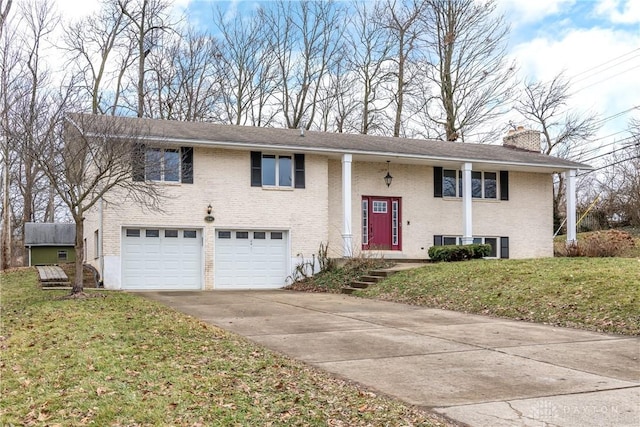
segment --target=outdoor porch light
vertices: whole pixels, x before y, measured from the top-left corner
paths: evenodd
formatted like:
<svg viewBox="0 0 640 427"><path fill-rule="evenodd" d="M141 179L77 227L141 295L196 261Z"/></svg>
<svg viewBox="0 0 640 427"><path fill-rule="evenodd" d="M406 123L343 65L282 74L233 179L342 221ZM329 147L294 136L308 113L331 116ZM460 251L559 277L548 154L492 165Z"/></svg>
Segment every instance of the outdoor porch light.
<svg viewBox="0 0 640 427"><path fill-rule="evenodd" d="M385 177L384 176L384 180L388 188L390 186L393 178L390 174L389 171L389 166L390 162L391 161L387 160L387 173Z"/></svg>
<svg viewBox="0 0 640 427"><path fill-rule="evenodd" d="M206 222L213 222L215 218L213 217L212 212L212 206L210 203L207 207L207 214L204 219L205 219Z"/></svg>

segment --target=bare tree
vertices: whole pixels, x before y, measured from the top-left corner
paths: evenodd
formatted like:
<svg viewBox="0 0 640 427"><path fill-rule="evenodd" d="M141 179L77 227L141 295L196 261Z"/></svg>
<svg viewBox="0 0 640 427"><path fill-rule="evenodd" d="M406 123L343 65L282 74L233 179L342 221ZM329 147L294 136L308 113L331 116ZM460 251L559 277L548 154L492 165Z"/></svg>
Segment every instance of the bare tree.
<svg viewBox="0 0 640 427"><path fill-rule="evenodd" d="M280 0L269 9L260 11L266 25L270 53L276 57L278 73L280 106L287 128L310 128L315 118L318 99L322 81L332 68L335 56L341 47L340 41L343 31L341 26L343 10L332 1L320 2L305 0L298 2L291 2Z"/></svg>
<svg viewBox="0 0 640 427"><path fill-rule="evenodd" d="M170 5L166 0L117 0L121 10L122 14L128 18L128 22L127 26L130 39L134 45L134 57L138 62L136 78L136 83L137 103L135 109L138 117L143 117L145 114L144 108L145 96L145 62L148 55L157 47L160 33L164 31L170 31L175 24L168 21L168 16L167 12Z"/></svg>
<svg viewBox="0 0 640 427"><path fill-rule="evenodd" d="M72 295L82 294L83 290L83 264L84 260L83 223L85 213L110 191L120 191L122 198L128 202L137 202L155 209L159 209L158 201L162 195L160 188L151 181L132 179L141 167L144 175L145 159L144 152L139 149L139 142L149 131L135 119L114 118L110 116L98 115L75 115L67 116L62 125L58 122L52 125L58 132L59 137L48 140L48 144L42 147L39 153L30 153L39 163L54 187L58 195L64 202L70 211L76 226L75 253L75 279L72 289Z"/></svg>
<svg viewBox="0 0 640 427"><path fill-rule="evenodd" d="M220 97L220 79L215 62L219 54L217 42L210 36L196 32L189 27L183 36L172 33L164 34L166 38L158 49L158 55L152 55L148 61L150 76L146 81L148 95L146 99L148 111L154 116L164 119L168 119L188 121L197 121L208 120L211 116L216 104Z"/></svg>
<svg viewBox="0 0 640 427"><path fill-rule="evenodd" d="M0 0L0 49L0 59L2 62L0 72L0 134L2 146L2 226L0 248L2 253L0 260L0 269L5 269L11 266L11 246L12 238L11 215L9 202L10 192L10 181L9 177L11 168L10 152L7 134L9 125L8 122L8 110L11 103L9 99L11 91L10 78L12 68L16 63L12 60L13 56L10 49L13 44L9 42L8 38L3 37L5 27L10 10L11 10L12 0L7 0L6 5L4 0Z"/></svg>
<svg viewBox="0 0 640 427"><path fill-rule="evenodd" d="M426 0L385 0L377 5L376 18L377 23L387 30L394 46L391 59L394 64L393 74L395 78L395 88L392 92L392 103L394 107L393 132L394 137L400 137L403 120L403 111L405 104L405 96L408 92L413 82L413 75L410 71L410 67L413 61L413 56L417 48L417 40L422 30L419 26L419 20L426 8L427 4Z"/></svg>
<svg viewBox="0 0 640 427"><path fill-rule="evenodd" d="M266 35L265 14L256 14L249 17L237 14L230 17L226 15L222 8L216 8L213 21L220 34L221 41L219 54L214 61L222 78L222 104L218 115L221 121L236 125L246 124L250 122L255 125L264 124L264 119L265 108L271 97L276 86L276 64L275 57L268 47L268 41Z"/></svg>
<svg viewBox="0 0 640 427"><path fill-rule="evenodd" d="M593 137L599 128L596 115L573 111L567 111L567 104L570 98L570 82L560 73L549 82L530 82L526 84L522 96L516 103L514 108L534 127L540 130L542 146L541 150L544 154L553 155L564 158L575 157L579 155L579 150ZM562 174L555 174L554 181L554 217L557 225L562 216L564 201L564 178Z"/></svg>
<svg viewBox="0 0 640 427"><path fill-rule="evenodd" d="M349 53L346 57L352 71L357 75L361 89L360 104L360 111L361 119L358 132L364 134L379 131L384 128L383 111L390 103L381 99L382 92L385 84L389 83L391 74L388 68L392 47L390 33L381 25L380 21L375 19L376 11L369 8L367 3L354 3L355 13L353 20L353 29L348 34ZM381 15L382 13L379 9L376 14Z"/></svg>
<svg viewBox="0 0 640 427"><path fill-rule="evenodd" d="M628 225L640 228L640 119L631 119L629 130L631 135L623 140L620 147L605 159L607 165L598 176L598 191L600 192L602 201L600 205L609 220L615 225Z"/></svg>
<svg viewBox="0 0 640 427"><path fill-rule="evenodd" d="M82 86L91 98L91 110L93 114L115 113L119 94L114 95L111 100L116 104L111 103L106 92L113 92L113 87L109 85L131 65L129 40L125 39L124 35L128 22L119 4L112 0L102 0L101 9L94 15L89 16L76 23L66 26L64 34L64 40L68 50L73 54L72 63L77 66L83 81ZM116 84L117 89L121 88L121 84Z"/></svg>
<svg viewBox="0 0 640 427"><path fill-rule="evenodd" d="M440 135L449 141L464 140L473 130L486 125L505 112L515 86L515 64L507 62L506 45L509 29L502 16L496 15L496 0L478 2L474 0L428 0L428 6L422 18L422 37L429 55L422 65L422 75L435 87L434 94L426 97L423 107L430 120L425 125L435 127Z"/></svg>

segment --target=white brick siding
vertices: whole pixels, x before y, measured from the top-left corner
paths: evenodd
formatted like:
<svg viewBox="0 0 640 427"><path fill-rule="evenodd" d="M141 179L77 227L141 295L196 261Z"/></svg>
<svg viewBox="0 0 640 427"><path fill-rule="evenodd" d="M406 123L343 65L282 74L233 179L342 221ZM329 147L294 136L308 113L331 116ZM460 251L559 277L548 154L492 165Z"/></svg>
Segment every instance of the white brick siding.
<svg viewBox="0 0 640 427"><path fill-rule="evenodd" d="M119 289L121 280L120 259L122 228L126 226L192 228L203 231L203 277L205 290L215 288L215 229L242 229L287 230L290 235L290 271L301 258L308 259L317 252L321 243L329 243L329 256L342 257L342 229L341 160L318 155L305 155L306 189L269 189L250 186L250 152L237 150L194 148L194 184L164 184L165 197L160 201L161 211L144 209L113 190L106 198L103 217L103 248L105 260L105 286ZM385 186L383 178L387 170L386 162L363 162L354 160L352 172L352 214L354 255L361 254L362 222L361 201L363 196L402 197L401 220L402 251L376 251L374 255L383 255L388 258L410 258L425 259L434 235L462 235L462 200L433 196L433 167L422 165L403 165L391 162L390 169L393 181L390 187ZM510 240L510 258L519 258L552 256L552 183L550 174L509 172L510 201L473 200L473 235L495 237L508 236ZM98 227L98 205L86 214L85 231L88 247L88 261L99 269L93 234ZM209 223L204 220L209 203L213 208L214 222Z"/></svg>

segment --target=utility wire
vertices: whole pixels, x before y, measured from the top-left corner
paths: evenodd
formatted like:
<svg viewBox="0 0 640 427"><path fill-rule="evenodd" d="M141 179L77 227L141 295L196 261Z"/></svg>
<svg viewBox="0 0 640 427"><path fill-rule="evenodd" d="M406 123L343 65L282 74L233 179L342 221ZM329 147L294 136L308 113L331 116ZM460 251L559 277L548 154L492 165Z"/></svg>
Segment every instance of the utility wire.
<svg viewBox="0 0 640 427"><path fill-rule="evenodd" d="M588 85L580 88L572 92L572 96L573 95L586 89L609 80L622 74L626 73L635 69L640 68L640 65L637 65L626 70L605 78L603 79Z"/></svg>
<svg viewBox="0 0 640 427"><path fill-rule="evenodd" d="M620 160L594 169L577 174L576 176L581 176L610 167L629 161L637 159L640 159L640 156L632 156L632 157Z"/></svg>
<svg viewBox="0 0 640 427"><path fill-rule="evenodd" d="M572 84L574 84L581 81L587 80L593 77L603 73L608 70L621 66L623 64L640 57L640 53L636 54L638 55L633 56L615 64L613 64L595 73L590 74L578 79L570 79L572 80ZM606 65L606 62L605 64L602 65ZM580 73L583 74L585 73Z"/></svg>
<svg viewBox="0 0 640 427"><path fill-rule="evenodd" d="M608 60L600 64L585 70L579 73L574 75L571 77L572 79L595 70L608 64L636 52L640 52L640 48L637 48L632 50L617 57Z"/></svg>

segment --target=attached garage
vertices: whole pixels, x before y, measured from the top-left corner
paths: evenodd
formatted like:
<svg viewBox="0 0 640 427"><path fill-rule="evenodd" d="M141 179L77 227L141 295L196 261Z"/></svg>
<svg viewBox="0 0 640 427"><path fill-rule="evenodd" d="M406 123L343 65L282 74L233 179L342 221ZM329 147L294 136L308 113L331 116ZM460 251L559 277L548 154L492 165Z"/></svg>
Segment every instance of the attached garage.
<svg viewBox="0 0 640 427"><path fill-rule="evenodd" d="M217 230L215 238L215 259L214 263L215 275L214 289L274 289L284 287L288 274L287 270L288 260L288 232L280 230Z"/></svg>
<svg viewBox="0 0 640 427"><path fill-rule="evenodd" d="M187 229L152 227L143 228L125 227L122 232L122 275L122 289L142 290L197 290L202 289L202 230L196 229Z"/></svg>

